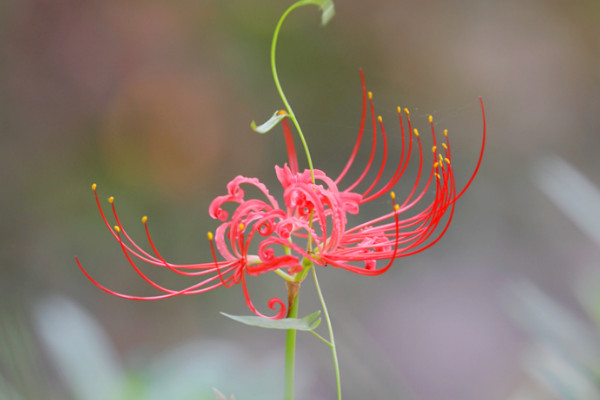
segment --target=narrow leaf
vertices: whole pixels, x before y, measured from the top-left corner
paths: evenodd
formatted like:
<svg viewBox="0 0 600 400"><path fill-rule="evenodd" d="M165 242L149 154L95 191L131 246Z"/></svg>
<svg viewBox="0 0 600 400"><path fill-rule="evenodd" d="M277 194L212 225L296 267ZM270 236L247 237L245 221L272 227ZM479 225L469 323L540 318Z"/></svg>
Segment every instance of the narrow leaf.
<svg viewBox="0 0 600 400"><path fill-rule="evenodd" d="M221 312L221 314L235 321L248 325L268 329L281 329L285 330L292 329L303 331L312 331L321 323L320 312L319 310L302 318L286 318L278 320L273 320L255 316L236 316Z"/></svg>
<svg viewBox="0 0 600 400"><path fill-rule="evenodd" d="M333 0L324 0L320 6L319 6L322 12L321 24L323 26L327 25L329 21L333 18L335 14L335 10Z"/></svg>
<svg viewBox="0 0 600 400"><path fill-rule="evenodd" d="M315 5L319 7L322 13L321 23L323 27L334 17L335 13L334 5L333 0L309 0L304 4L311 4Z"/></svg>
<svg viewBox="0 0 600 400"><path fill-rule="evenodd" d="M256 132L262 134L269 132L272 128L276 126L281 120L287 116L286 112L281 115L279 110L273 114L271 118L259 126L256 125L255 121L251 121L251 129Z"/></svg>

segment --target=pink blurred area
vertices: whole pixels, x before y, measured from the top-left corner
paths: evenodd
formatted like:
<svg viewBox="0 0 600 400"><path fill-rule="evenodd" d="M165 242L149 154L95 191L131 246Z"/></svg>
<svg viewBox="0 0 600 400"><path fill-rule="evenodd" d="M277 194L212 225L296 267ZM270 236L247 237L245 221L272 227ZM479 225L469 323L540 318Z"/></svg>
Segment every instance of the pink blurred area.
<svg viewBox="0 0 600 400"><path fill-rule="evenodd" d="M364 278L328 268L321 281L338 334L344 392L348 399L389 398L445 400L514 399L526 392L534 399L559 399L534 381L523 367L524 352L532 340L508 313L504 302L512 286L527 279L584 318L575 289L584 276L598 268L598 247L538 189L532 167L545 154L558 154L599 186L600 104L600 6L594 2L511 1L495 2L464 0L417 2L385 0L373 1L336 1L336 17L322 29L316 9L305 8L292 15L281 34L278 63L281 81L304 129L317 168L339 173L351 150L360 119L361 95L357 69L362 66L379 111L391 133L396 106L408 107L417 126L426 127L426 117L432 113L438 127L450 129L455 172L460 186L469 178L480 147L481 125L478 96L484 99L488 121L488 144L479 176L457 206L452 226L442 241L427 252L401 260L382 278ZM97 319L125 366L140 368L132 354L152 357L171 347L194 340L224 339L247 350L261 368L261 355L283 351L283 335L235 325L217 313L246 314L241 290L224 289L203 295L149 303L129 302L105 295L83 277L72 258L77 254L98 280L120 291L137 294L153 294L127 263L98 216L89 184L97 182L102 199L114 194L124 224L143 242L140 216L148 214L157 246L174 262L206 261L211 257L205 234L217 226L206 214L210 199L225 192L226 183L237 174L255 176L275 188L274 165L285 162L285 144L278 130L262 136L250 131L250 121L264 122L281 104L271 79L268 55L271 35L278 17L291 2L278 0L240 1L146 1L10 0L0 5L0 221L0 289L3 315L29 315L49 294L67 296ZM302 336L299 370L304 368L305 393L315 399L333 397L333 368L322 343ZM57 394L70 391L42 345L32 340L42 363L41 381ZM269 297L286 295L283 284L275 277L250 282L257 303L265 307ZM319 307L311 283L306 281L300 314L307 314ZM0 375L11 375L8 367L0 362Z"/></svg>

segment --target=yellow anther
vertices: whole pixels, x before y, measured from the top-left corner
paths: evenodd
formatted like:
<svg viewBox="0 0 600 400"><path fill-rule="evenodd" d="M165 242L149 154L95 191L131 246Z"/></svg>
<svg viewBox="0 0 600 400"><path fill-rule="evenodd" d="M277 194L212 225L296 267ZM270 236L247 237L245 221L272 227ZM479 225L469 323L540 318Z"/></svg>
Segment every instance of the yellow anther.
<svg viewBox="0 0 600 400"><path fill-rule="evenodd" d="M440 177L439 173L435 173L436 178L439 179L440 179Z"/></svg>
<svg viewBox="0 0 600 400"><path fill-rule="evenodd" d="M432 123L433 121L433 116L431 115L429 115L428 119L429 123Z"/></svg>
<svg viewBox="0 0 600 400"><path fill-rule="evenodd" d="M207 237L209 241L212 241L214 237L212 232L208 231L210 232L207 232Z"/></svg>
<svg viewBox="0 0 600 400"><path fill-rule="evenodd" d="M437 162L436 161L433 165L434 168L438 168L439 167L439 163Z"/></svg>
<svg viewBox="0 0 600 400"><path fill-rule="evenodd" d="M444 143L442 143L443 148L447 150L448 148L446 144Z"/></svg>
<svg viewBox="0 0 600 400"><path fill-rule="evenodd" d="M146 224L148 219L148 218L147 216L143 216L141 220L143 224Z"/></svg>
<svg viewBox="0 0 600 400"><path fill-rule="evenodd" d="M450 165L450 159L447 157L445 157L444 159L448 165L449 163Z"/></svg>
<svg viewBox="0 0 600 400"><path fill-rule="evenodd" d="M443 132L443 135L446 136L448 135L448 131L446 128Z"/></svg>
<svg viewBox="0 0 600 400"><path fill-rule="evenodd" d="M277 115L286 115L288 114L286 110L279 110L277 113Z"/></svg>
<svg viewBox="0 0 600 400"><path fill-rule="evenodd" d="M113 204L114 200L114 197L112 196L108 198L108 202L111 204Z"/></svg>
<svg viewBox="0 0 600 400"><path fill-rule="evenodd" d="M381 116L377 116L379 117L377 118L380 124L381 122L382 124L382 117Z"/></svg>
<svg viewBox="0 0 600 400"><path fill-rule="evenodd" d="M413 131L416 137L417 136L418 138L419 134L419 133L417 129L415 127Z"/></svg>
<svg viewBox="0 0 600 400"><path fill-rule="evenodd" d="M409 115L409 111L408 108L404 108L404 111L406 115Z"/></svg>
<svg viewBox="0 0 600 400"><path fill-rule="evenodd" d="M437 146L434 145L432 148L432 152L435 153L437 149Z"/></svg>
<svg viewBox="0 0 600 400"><path fill-rule="evenodd" d="M396 195L394 191L391 191L390 194L391 199L394 200L396 197Z"/></svg>
<svg viewBox="0 0 600 400"><path fill-rule="evenodd" d="M370 90L368 93L369 100L372 100L373 96L373 94Z"/></svg>
<svg viewBox="0 0 600 400"><path fill-rule="evenodd" d="M438 154L439 158L439 163L442 164L443 160L443 158L441 154Z"/></svg>
<svg viewBox="0 0 600 400"><path fill-rule="evenodd" d="M243 231L244 229L244 224L242 223L240 223L238 227L239 231Z"/></svg>
<svg viewBox="0 0 600 400"><path fill-rule="evenodd" d="M402 111L401 107L399 105L397 108L397 112L400 114Z"/></svg>
<svg viewBox="0 0 600 400"><path fill-rule="evenodd" d="M395 204L394 207L394 211L396 211L396 213L399 209L401 207L397 204Z"/></svg>
<svg viewBox="0 0 600 400"><path fill-rule="evenodd" d="M91 186L92 190L95 191L97 186L96 183L93 183Z"/></svg>
<svg viewBox="0 0 600 400"><path fill-rule="evenodd" d="M116 225L115 224L114 229L117 233L120 233L120 229L118 225Z"/></svg>

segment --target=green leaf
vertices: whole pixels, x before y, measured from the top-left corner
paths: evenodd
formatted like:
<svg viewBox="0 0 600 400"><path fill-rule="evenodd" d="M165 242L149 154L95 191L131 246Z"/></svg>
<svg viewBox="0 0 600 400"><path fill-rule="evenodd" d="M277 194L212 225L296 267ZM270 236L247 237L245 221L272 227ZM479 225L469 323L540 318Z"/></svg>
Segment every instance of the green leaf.
<svg viewBox="0 0 600 400"><path fill-rule="evenodd" d="M317 5L321 10L322 14L321 23L323 27L334 17L335 13L334 5L333 0L307 0L304 5L308 4Z"/></svg>
<svg viewBox="0 0 600 400"><path fill-rule="evenodd" d="M272 128L276 126L282 119L288 116L287 112L281 115L279 110L273 114L271 118L259 126L256 125L255 121L251 121L251 129L256 132L262 134L269 132Z"/></svg>
<svg viewBox="0 0 600 400"><path fill-rule="evenodd" d="M321 24L324 26L333 18L335 14L335 10L333 0L323 0L319 6L322 12Z"/></svg>
<svg viewBox="0 0 600 400"><path fill-rule="evenodd" d="M292 329L303 331L311 331L315 329L319 326L321 319L319 316L321 311L320 310L301 318L286 318L278 320L273 320L256 316L236 316L221 312L221 314L235 321L248 325L268 329L281 329L285 330Z"/></svg>

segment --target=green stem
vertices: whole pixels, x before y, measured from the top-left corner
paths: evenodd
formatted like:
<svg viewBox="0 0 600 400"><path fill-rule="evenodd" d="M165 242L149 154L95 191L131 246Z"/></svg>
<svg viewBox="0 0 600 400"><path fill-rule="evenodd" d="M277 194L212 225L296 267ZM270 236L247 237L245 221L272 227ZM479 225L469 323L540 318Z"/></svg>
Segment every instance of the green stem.
<svg viewBox="0 0 600 400"><path fill-rule="evenodd" d="M297 331L294 329L290 329L286 331L285 363L284 384L284 400L294 400L294 376L295 358L296 336ZM293 301L288 313L288 318L297 318L298 310L299 295L297 295Z"/></svg>
<svg viewBox="0 0 600 400"><path fill-rule="evenodd" d="M330 347L331 345L331 343L324 338L313 330L311 330L310 333L312 334L320 340L326 344Z"/></svg>
<svg viewBox="0 0 600 400"><path fill-rule="evenodd" d="M330 318L325 301L320 288L316 273L316 269L312 267L313 274L313 278L315 282L315 286L319 297L325 318L328 328L329 336L329 340L328 344L331 350L334 364L336 379L337 395L337 399L341 400L342 396L341 391L341 385L339 365L336 348L334 336L332 326Z"/></svg>
<svg viewBox="0 0 600 400"><path fill-rule="evenodd" d="M315 182L315 178L313 164L308 146L297 119L283 91L278 77L276 65L276 53L277 41L281 27L287 15L295 9L305 5L312 4L322 6L321 2L313 0L300 0L289 7L280 18L277 24L273 35L270 58L273 77L277 90L285 106L287 112L298 133L305 151L313 183ZM294 400L294 377L295 355L296 339L297 331L293 328L286 331L286 338L284 384L284 400ZM315 269L312 268L317 289L328 325L330 338L329 342L315 333L319 338L329 345L332 350L336 373L338 396L338 400L341 400L341 391L339 375L339 369L332 329L330 320L324 300L317 281ZM304 278L312 266L312 262L303 262L303 271L293 277L291 277L282 271L278 274L289 282L289 278L293 278L295 282L301 282ZM297 292L291 303L288 313L288 318L297 318L299 297ZM309 239L308 250L313 246Z"/></svg>
<svg viewBox="0 0 600 400"><path fill-rule="evenodd" d="M277 90L283 102L288 113L288 116L293 123L298 133L304 148L311 173L311 177L314 183L314 169L308 146L300 126L290 105L283 91L278 77L276 65L276 51L277 41L281 27L285 19L290 12L297 8L305 5L312 4L309 0L302 0L295 3L287 9L281 17L276 26L273 37L271 47L271 67L274 80Z"/></svg>

